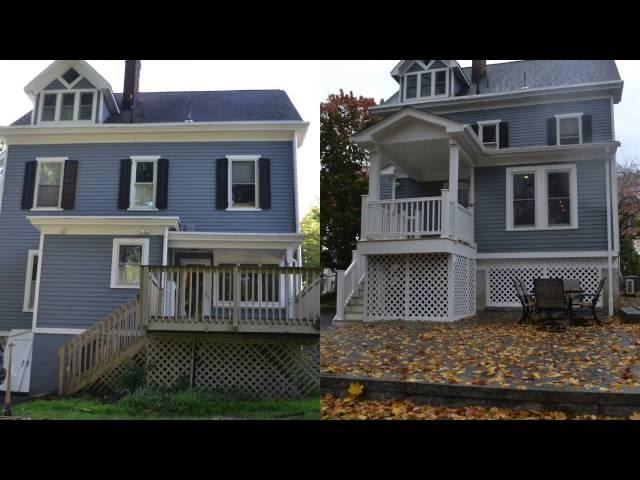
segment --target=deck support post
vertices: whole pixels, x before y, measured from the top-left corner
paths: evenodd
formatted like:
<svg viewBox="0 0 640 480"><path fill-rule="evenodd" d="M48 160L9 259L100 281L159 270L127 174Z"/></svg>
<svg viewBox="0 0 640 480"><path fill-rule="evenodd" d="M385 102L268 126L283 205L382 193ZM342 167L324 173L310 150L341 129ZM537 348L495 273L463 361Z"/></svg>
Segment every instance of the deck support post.
<svg viewBox="0 0 640 480"><path fill-rule="evenodd" d="M241 284L240 274L239 272L239 268L236 264L233 268L233 329L237 331L239 326L240 306Z"/></svg>

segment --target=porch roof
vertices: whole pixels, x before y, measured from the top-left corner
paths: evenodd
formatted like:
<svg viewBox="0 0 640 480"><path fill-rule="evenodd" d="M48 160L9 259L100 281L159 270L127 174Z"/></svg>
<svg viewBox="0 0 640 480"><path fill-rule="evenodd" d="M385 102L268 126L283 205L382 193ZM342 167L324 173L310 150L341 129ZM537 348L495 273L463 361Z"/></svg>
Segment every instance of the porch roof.
<svg viewBox="0 0 640 480"><path fill-rule="evenodd" d="M37 229L45 234L84 234L103 235L107 234L154 235L163 235L166 229L179 229L180 219L176 216L47 216L42 216L27 216L27 220Z"/></svg>

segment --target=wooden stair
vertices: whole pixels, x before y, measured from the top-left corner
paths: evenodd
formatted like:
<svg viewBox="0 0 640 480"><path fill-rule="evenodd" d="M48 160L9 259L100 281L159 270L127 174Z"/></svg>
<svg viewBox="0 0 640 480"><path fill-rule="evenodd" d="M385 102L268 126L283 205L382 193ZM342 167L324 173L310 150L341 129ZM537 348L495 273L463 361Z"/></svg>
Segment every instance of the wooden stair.
<svg viewBox="0 0 640 480"><path fill-rule="evenodd" d="M119 308L81 334L73 338L59 349L59 374L58 391L59 395L71 395L93 384L106 373L132 358L146 347L148 341L146 329L141 320L139 297L137 297Z"/></svg>

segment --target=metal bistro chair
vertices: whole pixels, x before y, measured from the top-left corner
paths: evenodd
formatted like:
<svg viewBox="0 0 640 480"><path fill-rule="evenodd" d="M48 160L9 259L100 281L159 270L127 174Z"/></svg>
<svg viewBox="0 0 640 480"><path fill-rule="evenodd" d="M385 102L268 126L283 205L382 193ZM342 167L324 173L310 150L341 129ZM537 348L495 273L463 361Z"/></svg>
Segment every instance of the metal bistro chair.
<svg viewBox="0 0 640 480"><path fill-rule="evenodd" d="M519 323L523 323L530 318L533 313L535 309L535 300L526 291L522 286L522 281L519 279L513 279L513 284L516 291L516 294L521 304L523 310L521 320L520 318Z"/></svg>
<svg viewBox="0 0 640 480"><path fill-rule="evenodd" d="M553 317L553 313L565 313L567 306L564 290L563 280L559 278L546 279L536 278L534 281L536 298L535 302L537 314L545 313L544 321L541 328L547 328L553 331L566 331L566 325Z"/></svg>
<svg viewBox="0 0 640 480"><path fill-rule="evenodd" d="M604 277L600 282L595 292L590 294L580 294L575 296L571 298L569 308L573 308L573 306L577 306L580 309L586 308L590 309L594 319L598 325L602 325L602 323L596 314L596 306L599 300L604 284L608 277Z"/></svg>

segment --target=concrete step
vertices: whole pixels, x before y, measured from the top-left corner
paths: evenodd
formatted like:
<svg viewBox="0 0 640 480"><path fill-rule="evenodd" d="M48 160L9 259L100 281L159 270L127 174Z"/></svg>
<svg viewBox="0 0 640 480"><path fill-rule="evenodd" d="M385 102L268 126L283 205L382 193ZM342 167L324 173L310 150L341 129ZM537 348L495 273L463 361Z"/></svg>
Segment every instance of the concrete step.
<svg viewBox="0 0 640 480"><path fill-rule="evenodd" d="M347 313L345 312L344 316L344 320L351 321L363 321L363 313Z"/></svg>
<svg viewBox="0 0 640 480"><path fill-rule="evenodd" d="M345 313L357 313L362 315L364 312L364 305L356 305L350 304L345 307Z"/></svg>
<svg viewBox="0 0 640 480"><path fill-rule="evenodd" d="M364 305L364 297L360 296L355 296L351 298L349 302L350 305Z"/></svg>

